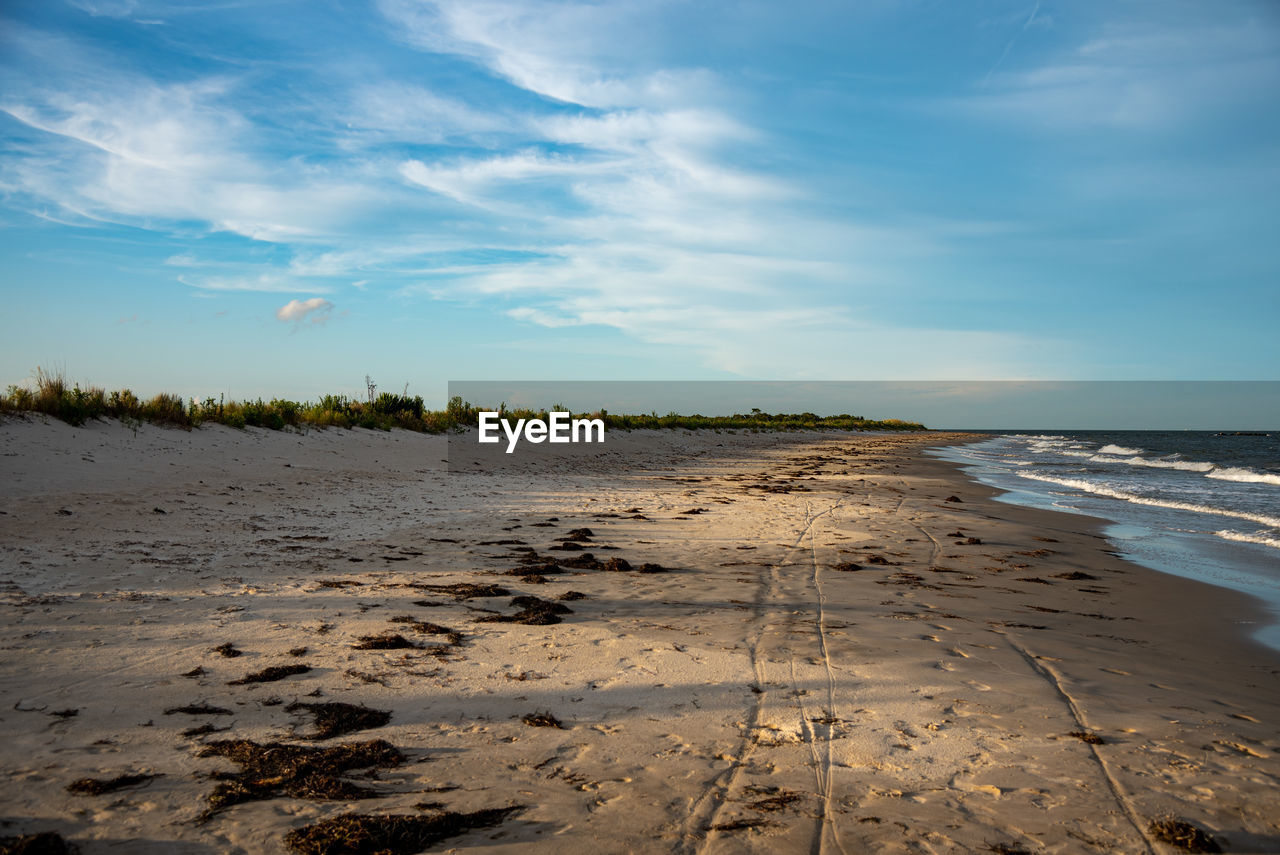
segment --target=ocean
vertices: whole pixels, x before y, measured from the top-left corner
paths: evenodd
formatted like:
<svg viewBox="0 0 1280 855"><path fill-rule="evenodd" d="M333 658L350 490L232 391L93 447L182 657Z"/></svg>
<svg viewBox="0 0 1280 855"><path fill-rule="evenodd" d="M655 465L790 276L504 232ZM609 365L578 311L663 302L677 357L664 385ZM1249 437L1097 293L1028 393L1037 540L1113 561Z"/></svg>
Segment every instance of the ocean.
<svg viewBox="0 0 1280 855"><path fill-rule="evenodd" d="M1089 431L1035 432L989 431L989 438L970 444L931 450L932 455L960 464L972 478L1006 492L999 499L1010 503L1081 513L1111 521L1104 533L1117 552L1129 560L1160 571L1247 593L1261 600L1275 618L1266 625L1250 627L1254 638L1280 651L1280 433L1249 435L1195 431Z"/></svg>

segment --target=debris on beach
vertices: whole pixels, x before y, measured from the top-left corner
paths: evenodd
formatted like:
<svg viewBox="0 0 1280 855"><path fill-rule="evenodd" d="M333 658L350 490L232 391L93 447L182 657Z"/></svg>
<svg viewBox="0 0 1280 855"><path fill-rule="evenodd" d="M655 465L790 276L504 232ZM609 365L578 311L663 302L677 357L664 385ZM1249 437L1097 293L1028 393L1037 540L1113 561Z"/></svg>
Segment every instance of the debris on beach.
<svg viewBox="0 0 1280 855"><path fill-rule="evenodd" d="M501 586L493 584L460 583L448 585L439 585L416 583L411 587L448 594L458 600L464 600L482 597L489 597L506 596L510 594L509 590Z"/></svg>
<svg viewBox="0 0 1280 855"><path fill-rule="evenodd" d="M558 729L564 729L563 724L554 716L548 712L542 713L530 713L522 716L521 721L526 725L534 727L548 727Z"/></svg>
<svg viewBox="0 0 1280 855"><path fill-rule="evenodd" d="M315 729L307 738L315 740L325 740L357 731L376 728L388 724L392 718L390 712L357 705L338 702L314 703L295 702L284 708L288 712L305 712L312 716Z"/></svg>
<svg viewBox="0 0 1280 855"><path fill-rule="evenodd" d="M1158 840L1173 846L1186 852L1199 853L1221 853L1222 849L1216 840L1206 831L1190 822L1172 817L1165 817L1151 822L1148 828L1149 833Z"/></svg>
<svg viewBox="0 0 1280 855"><path fill-rule="evenodd" d="M233 715L232 711L228 709L214 706L204 703L200 703L167 709L164 714L167 715L182 714L187 715Z"/></svg>
<svg viewBox="0 0 1280 855"><path fill-rule="evenodd" d="M236 804L285 796L313 800L351 800L378 797L382 793L346 780L343 775L357 769L392 768L404 762L404 755L389 743L379 740L321 748L272 743L261 744L246 740L224 740L208 744L200 753L201 757L219 756L227 758L241 767L239 773L219 773L214 776L223 780L209 798L209 807L200 818L205 821L221 810Z"/></svg>
<svg viewBox="0 0 1280 855"><path fill-rule="evenodd" d="M66 787L67 792L79 795L101 795L111 793L121 789L144 783L161 776L157 774L125 773L110 779L83 778L73 782Z"/></svg>
<svg viewBox="0 0 1280 855"><path fill-rule="evenodd" d="M518 623L530 625L548 625L560 623L562 619L560 615L572 613L571 609L557 602L549 601L528 594L512 598L510 605L521 610L511 615L489 615L476 619L480 622L495 622Z"/></svg>
<svg viewBox="0 0 1280 855"><path fill-rule="evenodd" d="M398 634L390 633L384 633L377 635L363 636L359 638L357 643L353 645L353 649L362 650L421 649L420 645Z"/></svg>
<svg viewBox="0 0 1280 855"><path fill-rule="evenodd" d="M245 685L258 683L279 681L295 675L306 673L312 670L311 666L300 664L279 666L271 666L260 671L251 673L237 680L229 681L226 685Z"/></svg>
<svg viewBox="0 0 1280 855"><path fill-rule="evenodd" d="M524 808L517 806L486 809L468 813L445 811L427 816L346 814L293 830L285 835L284 842L297 855L409 855L424 851L439 841L476 829L499 825L512 813Z"/></svg>
<svg viewBox="0 0 1280 855"><path fill-rule="evenodd" d="M76 845L65 840L56 832L47 831L24 835L0 837L0 855L79 855L80 850Z"/></svg>
<svg viewBox="0 0 1280 855"><path fill-rule="evenodd" d="M418 633L429 635L444 635L450 644L457 645L462 641L463 635L458 631L433 623L416 619L411 616L406 615L389 618L389 622L407 625Z"/></svg>
<svg viewBox="0 0 1280 855"><path fill-rule="evenodd" d="M226 658L234 658L243 655L243 652L236 648L234 644L227 642L211 649L211 652L215 652Z"/></svg>

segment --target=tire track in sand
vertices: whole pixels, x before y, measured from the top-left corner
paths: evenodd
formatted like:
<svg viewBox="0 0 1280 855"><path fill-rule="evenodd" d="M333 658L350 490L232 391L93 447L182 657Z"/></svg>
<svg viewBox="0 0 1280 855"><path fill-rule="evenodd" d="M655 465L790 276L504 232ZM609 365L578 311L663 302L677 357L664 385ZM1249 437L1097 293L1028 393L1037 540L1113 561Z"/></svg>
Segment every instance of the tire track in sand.
<svg viewBox="0 0 1280 855"><path fill-rule="evenodd" d="M683 842L677 851L688 853L703 853L716 839L717 832L711 830L727 803L726 798L754 753L768 694L766 666L761 650L766 633L785 615L775 607L782 595L779 571L792 565L792 559L784 557L779 563L771 564L756 602L757 612L749 648L756 689L737 756L729 767L710 781L692 806L683 830ZM798 689L794 655L788 642L792 694L800 711L802 736L809 745L815 773L815 781L822 804L811 852L822 853L827 830L831 832L837 851L845 852L828 821L834 797L831 784L831 725L827 725L825 756L820 756L814 746L816 736ZM815 523L841 506L845 500L839 499L816 515L806 500L804 523L790 544L792 549L798 548L806 537L810 538L810 584L815 587L817 611L816 624L828 685L828 714L834 716L834 674L829 656L825 628L825 596L821 590L813 529Z"/></svg>

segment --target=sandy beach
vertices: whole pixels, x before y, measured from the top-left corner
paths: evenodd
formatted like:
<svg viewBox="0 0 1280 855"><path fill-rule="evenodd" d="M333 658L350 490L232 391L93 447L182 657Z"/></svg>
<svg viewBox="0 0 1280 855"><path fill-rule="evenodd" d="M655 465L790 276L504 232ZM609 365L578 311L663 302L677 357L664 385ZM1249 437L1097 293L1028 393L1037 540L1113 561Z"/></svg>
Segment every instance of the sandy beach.
<svg viewBox="0 0 1280 855"><path fill-rule="evenodd" d="M54 831L91 853L272 853L318 851L327 819L350 814L412 817L432 852L1158 853L1179 851L1152 835L1150 822L1169 816L1197 824L1229 852L1280 852L1280 655L1248 640L1262 615L1249 598L1132 565L1114 556L1090 518L1008 506L923 449L966 437L946 434L610 434L608 466L564 466L562 471L447 473L445 439L403 431L174 429L97 422L79 429L40 417L0 421L0 723L0 837Z"/></svg>

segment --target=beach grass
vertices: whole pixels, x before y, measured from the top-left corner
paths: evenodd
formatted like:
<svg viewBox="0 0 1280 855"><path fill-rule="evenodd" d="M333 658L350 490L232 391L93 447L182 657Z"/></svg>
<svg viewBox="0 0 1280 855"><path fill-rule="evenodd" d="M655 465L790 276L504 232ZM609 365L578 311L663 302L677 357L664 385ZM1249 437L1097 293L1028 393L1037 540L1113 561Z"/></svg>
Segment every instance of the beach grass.
<svg viewBox="0 0 1280 855"><path fill-rule="evenodd" d="M0 414L43 413L75 426L97 419L117 419L126 423L147 423L190 429L209 423L237 428L254 427L281 430L288 428L319 427L362 428L384 430L395 428L436 434L477 425L481 411L497 411L505 419L547 419L549 409L509 408L505 403L482 407L453 396L442 411L427 409L421 396L383 392L360 401L343 395L324 395L317 401L301 402L279 398L227 402L225 397L199 399L163 392L143 401L129 389L108 392L100 387L69 384L64 373L36 369L30 386L11 385L0 399ZM749 413L724 416L669 414L617 414L604 411L570 414L577 418L599 419L611 430L659 429L777 431L812 430L855 431L878 430L903 431L926 430L922 424L895 419L867 419L857 415L775 414L753 409ZM549 411L570 412L558 404Z"/></svg>

